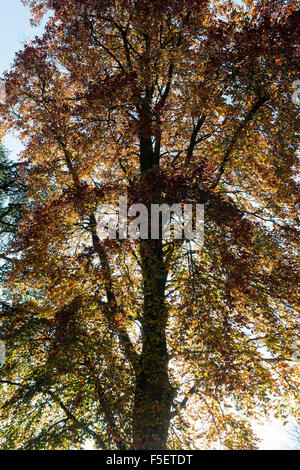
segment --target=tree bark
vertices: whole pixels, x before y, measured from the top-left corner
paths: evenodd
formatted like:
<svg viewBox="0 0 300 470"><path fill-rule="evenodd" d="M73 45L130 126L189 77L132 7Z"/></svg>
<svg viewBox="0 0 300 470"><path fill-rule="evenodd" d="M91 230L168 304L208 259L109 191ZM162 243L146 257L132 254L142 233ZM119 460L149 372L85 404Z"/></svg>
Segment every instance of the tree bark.
<svg viewBox="0 0 300 470"><path fill-rule="evenodd" d="M141 256L142 262L144 299L142 327L142 336L143 346L136 382L133 432L133 449L165 449L166 445L171 414L172 395L168 372L168 358L166 338L166 329L168 317L164 298L167 275L167 270L164 263L161 240L141 240Z"/></svg>
<svg viewBox="0 0 300 470"><path fill-rule="evenodd" d="M169 425L171 416L172 392L169 379L168 368L168 359L166 335L166 330L168 318L168 313L165 301L165 290L168 271L164 259L161 238L154 240L140 240L140 251L143 280L143 304L142 333L142 352L139 358L139 364L136 376L136 384L133 423L133 449L166 449ZM145 175L152 172L157 162L154 155L151 139L148 132L150 125L145 127L140 135L140 152L141 172ZM151 203L157 203L160 199L160 191L154 188L151 197L147 202L149 216L151 208ZM146 115L149 121L149 108L146 106Z"/></svg>

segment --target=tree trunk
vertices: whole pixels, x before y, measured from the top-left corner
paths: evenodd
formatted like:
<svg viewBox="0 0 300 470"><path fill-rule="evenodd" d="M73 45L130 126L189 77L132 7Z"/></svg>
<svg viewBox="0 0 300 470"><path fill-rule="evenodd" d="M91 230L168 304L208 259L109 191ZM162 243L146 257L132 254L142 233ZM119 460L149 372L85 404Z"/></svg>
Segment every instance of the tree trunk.
<svg viewBox="0 0 300 470"><path fill-rule="evenodd" d="M136 377L135 397L133 423L133 449L166 449L169 425L171 416L172 392L168 372L168 358L166 336L166 329L168 318L168 314L165 302L165 290L168 271L164 261L161 239L155 240L140 240L140 251L143 281L143 298L142 339L142 352L139 359L139 365ZM159 165L159 159L154 153L152 145L152 133L151 98L147 91L140 118L141 126L139 135L140 143L140 166L141 172L147 180L147 175L152 174L155 167ZM160 188L155 188L155 183L150 198L146 203L150 215L151 203L157 203L161 200Z"/></svg>
<svg viewBox="0 0 300 470"><path fill-rule="evenodd" d="M143 309L142 332L143 349L140 358L140 365L136 380L135 404L134 408L133 443L133 449L165 449L167 440L170 417L170 411L172 400L172 396L168 373L168 359L166 339L167 311L164 299L167 274L167 270L164 263L161 240L141 240L141 254L143 277L144 302Z"/></svg>

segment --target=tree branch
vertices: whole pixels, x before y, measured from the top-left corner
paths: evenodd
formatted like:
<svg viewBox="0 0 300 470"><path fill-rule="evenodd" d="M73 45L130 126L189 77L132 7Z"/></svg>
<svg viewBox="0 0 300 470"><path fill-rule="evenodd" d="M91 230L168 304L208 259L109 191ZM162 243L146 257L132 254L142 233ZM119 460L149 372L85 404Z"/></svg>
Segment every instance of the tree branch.
<svg viewBox="0 0 300 470"><path fill-rule="evenodd" d="M249 111L246 115L242 123L238 127L234 133L228 145L226 150L215 181L211 186L210 189L215 189L219 183L225 171L226 166L229 160L236 143L240 138L242 133L245 129L248 123L253 117L256 113L263 105L269 98L269 95L266 95L259 98L257 102L255 102Z"/></svg>
<svg viewBox="0 0 300 470"><path fill-rule="evenodd" d="M96 219L94 213L90 217L90 224L94 248L98 256L104 275L104 280L109 312L106 317L110 324L116 330L127 357L136 372L139 357L130 339L125 327L116 325L116 314L118 309L120 310L123 316L125 316L121 307L118 307L113 288L111 271L108 258L105 250L100 241L96 231Z"/></svg>
<svg viewBox="0 0 300 470"><path fill-rule="evenodd" d="M189 164L191 159L193 155L194 148L196 144L197 140L197 136L200 130L204 123L206 118L205 114L203 114L197 121L197 123L193 130L191 137L189 146L187 152L186 163Z"/></svg>

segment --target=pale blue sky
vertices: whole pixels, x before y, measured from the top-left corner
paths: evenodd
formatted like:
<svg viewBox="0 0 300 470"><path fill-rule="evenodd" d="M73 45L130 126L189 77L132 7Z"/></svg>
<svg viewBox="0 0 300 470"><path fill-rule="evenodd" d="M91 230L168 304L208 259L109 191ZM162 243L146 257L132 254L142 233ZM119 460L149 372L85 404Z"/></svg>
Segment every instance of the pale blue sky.
<svg viewBox="0 0 300 470"><path fill-rule="evenodd" d="M43 30L43 25L36 27L32 27L29 20L30 18L29 9L22 4L21 0L0 0L0 67L0 77L11 66L14 61L15 55L18 50L22 48L23 44L33 39L36 35L40 35ZM11 136L5 136L4 143L11 152L11 156L15 158L21 146L17 140Z"/></svg>
<svg viewBox="0 0 300 470"><path fill-rule="evenodd" d="M43 30L43 25L36 27L32 27L29 20L29 9L22 4L21 0L0 0L0 14L0 78L5 70L9 69L13 62L16 52L21 49L24 43L29 41L37 35L41 35ZM259 435L263 438L262 449L279 449L287 444L287 438L285 430L278 421L274 421L270 424L267 424L263 427L256 428ZM18 152L22 147L15 138L11 136L5 136L4 143L11 152L12 158L16 158Z"/></svg>
<svg viewBox="0 0 300 470"><path fill-rule="evenodd" d="M20 0L0 0L1 9L0 12L1 16L0 21L0 42L1 46L0 53L0 73L2 74L5 70L9 68L13 61L16 52L24 42L29 41L42 31L42 27L31 27L29 20L29 9L23 5Z"/></svg>

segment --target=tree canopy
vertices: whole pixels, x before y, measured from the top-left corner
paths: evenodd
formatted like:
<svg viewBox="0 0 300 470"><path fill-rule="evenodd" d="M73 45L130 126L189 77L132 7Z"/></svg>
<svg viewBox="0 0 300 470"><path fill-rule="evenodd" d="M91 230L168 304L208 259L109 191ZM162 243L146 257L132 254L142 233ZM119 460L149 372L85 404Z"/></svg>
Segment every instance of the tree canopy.
<svg viewBox="0 0 300 470"><path fill-rule="evenodd" d="M2 136L12 129L19 132L24 145L18 177L27 188L22 218L11 246L14 265L6 285L6 299L1 308L2 331L7 345L7 362L0 372L1 420L0 440L2 449L57 449L80 448L91 438L98 449L196 449L200 448L254 449L259 443L250 425L272 413L281 418L298 411L299 364L293 360L295 342L299 336L297 242L299 228L297 216L297 108L291 97L298 70L299 13L296 0L246 0L239 2L228 0L26 0L32 11L33 23L49 16L44 36L28 44L17 54L13 69L6 74L7 100L0 110ZM157 203L201 203L205 205L205 237L203 249L195 252L184 240L100 240L96 231L96 211L100 203L114 203L125 193L130 202Z"/></svg>

